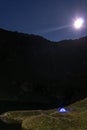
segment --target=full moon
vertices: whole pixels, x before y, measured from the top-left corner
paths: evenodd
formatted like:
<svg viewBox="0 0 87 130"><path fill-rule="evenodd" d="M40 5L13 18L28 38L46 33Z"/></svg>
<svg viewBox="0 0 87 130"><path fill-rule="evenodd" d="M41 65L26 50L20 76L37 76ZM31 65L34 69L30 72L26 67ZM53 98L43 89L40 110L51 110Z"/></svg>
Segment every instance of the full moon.
<svg viewBox="0 0 87 130"><path fill-rule="evenodd" d="M82 18L77 18L74 22L74 28L77 29L81 29L82 28L84 23L84 19Z"/></svg>

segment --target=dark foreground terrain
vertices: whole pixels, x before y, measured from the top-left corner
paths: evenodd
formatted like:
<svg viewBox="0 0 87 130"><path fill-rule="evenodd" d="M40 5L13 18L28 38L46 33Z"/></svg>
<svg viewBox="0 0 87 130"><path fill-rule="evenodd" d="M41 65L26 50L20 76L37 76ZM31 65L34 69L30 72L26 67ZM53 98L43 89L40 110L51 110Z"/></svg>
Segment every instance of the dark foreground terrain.
<svg viewBox="0 0 87 130"><path fill-rule="evenodd" d="M41 104L62 105L67 105L73 102L84 98L87 97L87 43L87 37L84 37L77 40L66 40L58 42L51 42L47 40L42 37L34 35L30 35L21 33L8 31L1 29L0 30L0 101L19 101L37 104Z"/></svg>
<svg viewBox="0 0 87 130"><path fill-rule="evenodd" d="M87 130L87 98L85 99L80 101L68 106L69 107L65 107L67 108L65 109L69 111L63 113L59 113L58 109L44 110L32 110L22 111L24 110L20 111L12 111L6 112L0 115L0 119L7 124L11 125L12 127L12 124L19 124L19 126L21 126L19 129L21 128L27 130ZM16 128L15 126L14 128Z"/></svg>

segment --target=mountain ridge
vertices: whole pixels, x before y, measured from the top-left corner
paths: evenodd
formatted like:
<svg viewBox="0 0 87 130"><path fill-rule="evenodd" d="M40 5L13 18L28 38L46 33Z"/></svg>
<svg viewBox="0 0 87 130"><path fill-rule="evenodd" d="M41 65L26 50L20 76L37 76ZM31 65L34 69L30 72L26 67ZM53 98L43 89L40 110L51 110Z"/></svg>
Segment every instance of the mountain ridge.
<svg viewBox="0 0 87 130"><path fill-rule="evenodd" d="M51 42L39 36L25 34L16 32L6 31L2 29L0 29L0 80L0 87L1 91L0 94L2 99L5 98L9 99L12 98L18 100L26 100L30 102L34 101L37 102L42 102L40 98L45 101L45 100L50 99L52 103L56 103L63 104L65 101L65 104L75 101L75 100L83 98L87 96L86 92L87 78L87 37L84 37L77 40L65 40L58 42ZM84 89L83 91L83 87L84 85Z"/></svg>

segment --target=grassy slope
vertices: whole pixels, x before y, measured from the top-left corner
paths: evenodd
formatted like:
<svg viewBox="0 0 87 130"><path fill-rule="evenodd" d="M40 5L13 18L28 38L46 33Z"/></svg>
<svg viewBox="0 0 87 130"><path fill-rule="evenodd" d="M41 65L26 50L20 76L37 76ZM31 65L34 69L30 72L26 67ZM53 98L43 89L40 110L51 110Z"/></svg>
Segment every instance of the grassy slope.
<svg viewBox="0 0 87 130"><path fill-rule="evenodd" d="M18 111L8 112L1 115L1 119L2 119L6 122L10 123L12 122L21 123L23 128L29 130L55 130L53 129L58 130L87 130L87 99L84 99L84 100L77 102L67 107L67 108L71 110L69 113L59 113L58 114L57 109L44 111L43 110L29 111Z"/></svg>

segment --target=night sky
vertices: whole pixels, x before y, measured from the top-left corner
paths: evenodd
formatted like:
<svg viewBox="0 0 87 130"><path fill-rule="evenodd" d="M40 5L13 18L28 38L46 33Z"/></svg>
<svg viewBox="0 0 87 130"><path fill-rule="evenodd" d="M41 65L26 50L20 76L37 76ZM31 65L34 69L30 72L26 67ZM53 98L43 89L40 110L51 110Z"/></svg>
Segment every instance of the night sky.
<svg viewBox="0 0 87 130"><path fill-rule="evenodd" d="M7 30L15 31L32 34L40 35L46 38L47 39L54 41L57 41L67 39L74 39L85 36L87 35L87 0L0 0L0 28L9 29ZM84 26L82 29L78 30L76 30L73 26L73 22L76 17L80 17L84 18Z"/></svg>

